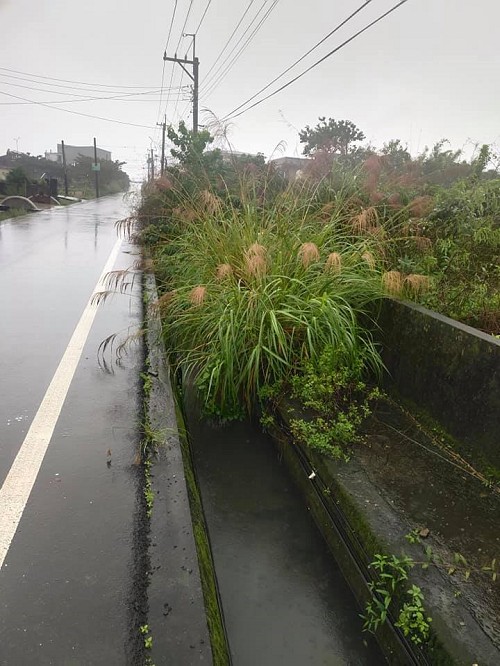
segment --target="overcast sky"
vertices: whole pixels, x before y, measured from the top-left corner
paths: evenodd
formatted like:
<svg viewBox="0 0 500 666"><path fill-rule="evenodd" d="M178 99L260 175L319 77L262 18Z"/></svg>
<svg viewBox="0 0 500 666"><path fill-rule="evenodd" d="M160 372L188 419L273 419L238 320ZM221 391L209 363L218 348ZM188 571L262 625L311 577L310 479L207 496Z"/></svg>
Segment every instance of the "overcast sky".
<svg viewBox="0 0 500 666"><path fill-rule="evenodd" d="M155 124L166 112L167 122L175 123L182 117L191 124L189 80L178 65L167 63L163 71L162 57L176 6L167 54L183 56L191 41L180 33L196 31L208 4L208 10L197 33L196 51L200 61L201 109L209 109L221 119L276 77L362 4L361 0L179 0L148 0L127 3L121 0L0 0L1 51L0 68L0 154L9 148L41 155L62 140L72 145L90 145L95 135L99 146L112 150L113 158L127 161L130 174L141 177L150 140L158 151L159 131ZM279 141L287 144L280 154L299 155L298 130L322 116L353 120L376 146L392 138L400 138L415 153L445 137L457 148L476 143L500 142L499 45L500 7L498 0L411 0L281 93L232 120L228 134L234 149L271 155ZM265 93L274 91L395 4L399 0L371 0L358 15ZM244 20L214 68L213 66L247 8ZM250 36L248 43L224 78L219 78ZM68 110L131 124L127 125L73 114ZM207 122L207 113L200 111L200 122ZM82 97L116 98L80 101ZM260 30L251 35L264 17ZM46 102L49 108L31 102Z"/></svg>

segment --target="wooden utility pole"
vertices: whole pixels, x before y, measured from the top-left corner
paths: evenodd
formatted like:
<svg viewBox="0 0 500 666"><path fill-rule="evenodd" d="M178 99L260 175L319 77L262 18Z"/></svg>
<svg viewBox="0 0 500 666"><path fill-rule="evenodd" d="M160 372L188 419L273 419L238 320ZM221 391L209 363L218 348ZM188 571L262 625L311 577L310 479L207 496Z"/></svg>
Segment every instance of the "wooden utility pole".
<svg viewBox="0 0 500 666"><path fill-rule="evenodd" d="M166 123L166 117L165 115L163 123L157 123L157 125L162 127L162 138L161 159L160 173L162 177L164 175L165 167L165 145Z"/></svg>
<svg viewBox="0 0 500 666"><path fill-rule="evenodd" d="M96 139L94 136L94 163L95 179L95 183L96 197L98 200L99 196L99 168L100 166L97 161L97 152Z"/></svg>
<svg viewBox="0 0 500 666"><path fill-rule="evenodd" d="M64 188L65 196L68 196L68 185L67 168L66 164L65 147L64 142L65 141L61 140L62 158L63 163L64 179Z"/></svg>
<svg viewBox="0 0 500 666"><path fill-rule="evenodd" d="M195 49L196 35L187 33L183 36L193 36L193 55L192 60L188 60L187 56L183 59L177 57L177 53L173 58L167 56L165 52L163 57L164 61L177 62L193 82L193 133L197 135L199 123L198 118L199 114L199 60L195 54ZM183 65L188 65L192 66L192 74L187 68Z"/></svg>

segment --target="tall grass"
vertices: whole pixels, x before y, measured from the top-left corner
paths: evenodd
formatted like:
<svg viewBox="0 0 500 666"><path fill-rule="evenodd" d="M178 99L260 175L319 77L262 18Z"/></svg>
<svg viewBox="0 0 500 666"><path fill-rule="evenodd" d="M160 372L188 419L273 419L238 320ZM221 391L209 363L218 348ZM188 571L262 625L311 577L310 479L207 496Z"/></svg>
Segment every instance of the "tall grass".
<svg viewBox="0 0 500 666"><path fill-rule="evenodd" d="M382 276L383 264L377 262L378 244L370 238L355 238L345 223L343 206L331 210L327 221L315 217L318 207L291 188L266 208L261 202L248 200L238 208L228 202L209 200L207 195L183 203L183 214L172 214L169 241L156 248L157 271L163 280L164 293L162 311L166 340L173 360L196 374L198 384L210 409L227 414L241 404L250 407L261 387L287 378L308 360L317 361L326 348L332 350L337 366L353 365L361 353L375 371L380 365L380 359L372 344L369 332L360 325L360 317L367 314L369 304L383 296Z"/></svg>

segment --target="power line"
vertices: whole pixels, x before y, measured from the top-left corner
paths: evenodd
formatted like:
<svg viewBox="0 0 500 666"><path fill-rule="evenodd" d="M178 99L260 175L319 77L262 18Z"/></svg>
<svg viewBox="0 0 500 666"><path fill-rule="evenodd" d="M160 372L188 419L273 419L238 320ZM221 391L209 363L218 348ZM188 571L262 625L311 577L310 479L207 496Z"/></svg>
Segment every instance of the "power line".
<svg viewBox="0 0 500 666"><path fill-rule="evenodd" d="M175 69L175 63L172 63L172 68L169 86L169 91L167 95L167 100L164 109L164 114L166 117L167 113L167 110L170 98L170 92L173 80ZM165 65L165 60L164 63Z"/></svg>
<svg viewBox="0 0 500 666"><path fill-rule="evenodd" d="M202 86L202 90L210 87L217 78L219 74L233 54L239 46L256 21L258 20L260 13L264 10L268 0L263 0L255 15L247 26L243 33L237 40L231 50L219 66L215 72L211 77L207 74L206 80Z"/></svg>
<svg viewBox="0 0 500 666"><path fill-rule="evenodd" d="M194 33L196 35L197 35L204 20L212 2L212 0L208 0L206 7L198 25Z"/></svg>
<svg viewBox="0 0 500 666"><path fill-rule="evenodd" d="M401 1L348 39L313 64L301 73L273 92L238 113L235 113L236 109L224 116L223 120L226 121L230 119L238 117L282 91L297 81L310 71L340 50L363 33L392 13L408 1L409 0L401 0ZM249 99L237 108L239 109L247 104L251 100Z"/></svg>
<svg viewBox="0 0 500 666"><path fill-rule="evenodd" d="M165 70L166 62L163 60L162 67L161 85L162 91L160 97L157 116L156 125L158 125L158 122L161 115L163 96L163 87L165 74ZM178 0L175 0L172 16L170 23L167 39L164 51L166 54L169 44L170 40L174 22L178 4Z"/></svg>
<svg viewBox="0 0 500 666"><path fill-rule="evenodd" d="M96 83L88 83L79 81L63 79L51 77L25 72L3 67L0 67L0 70L5 71L11 72L16 74L20 74L32 77L67 83L74 83L80 85L111 88L134 89L139 89L150 88L154 86L134 86L112 85ZM8 74L3 76L9 76ZM13 78L18 78L16 77L10 77ZM56 86L59 87L64 87L62 86ZM54 86L57 84L53 84Z"/></svg>
<svg viewBox="0 0 500 666"><path fill-rule="evenodd" d="M83 88L80 86L71 86L59 84L49 83L31 78L15 76L0 72L0 76L4 78L33 83L38 85L45 86L45 89L38 88L46 92L53 92L57 94L73 94L65 91L69 90L74 90L78 91L78 95L85 93L111 93L121 94L124 90L128 90L128 88L118 90L110 88L111 89L104 89ZM4 83L14 86L23 87L21 84L16 84L9 81L4 81ZM64 93L54 90L54 88L62 88L65 92ZM138 91L145 90L142 88L138 89ZM150 86L150 88L154 88L158 86Z"/></svg>
<svg viewBox="0 0 500 666"><path fill-rule="evenodd" d="M220 84L224 78L225 78L236 62L241 56L267 19L277 5L280 0L274 0L273 3L241 48L226 68L215 82L212 82L212 85L209 90L205 92L205 97L208 97Z"/></svg>
<svg viewBox="0 0 500 666"><path fill-rule="evenodd" d="M154 101L152 100L138 100L126 99L124 98L138 97L160 93L162 89L157 89L148 91L124 93L120 92L114 95L104 96L103 95L82 97L82 93L77 94L39 88L31 86L27 86L20 84L15 84L8 82L0 82L4 85L19 87L33 91L63 95L68 95L79 99L67 100L62 100L46 101L44 102L54 104L62 102L101 100L124 99L124 101Z"/></svg>
<svg viewBox="0 0 500 666"><path fill-rule="evenodd" d="M13 98L45 107L50 109L90 118L118 124L137 127L149 129L155 129L154 127L140 124L127 122L98 116L81 112L74 111L57 107L41 102L10 94L11 93L2 92L2 94Z"/></svg>
<svg viewBox="0 0 500 666"><path fill-rule="evenodd" d="M124 99L123 96L107 96L103 97L89 97L78 99L50 100L29 101L23 102L0 102L0 105L10 106L21 105L27 105L41 103L48 105L54 105L61 104L97 101L114 101L131 103L135 102L150 103L154 103L159 102L159 98L137 99ZM7 95L8 93L0 90L0 95ZM187 100L188 96L179 99ZM185 86L187 92L187 86ZM54 108L58 108L55 105Z"/></svg>
<svg viewBox="0 0 500 666"><path fill-rule="evenodd" d="M250 1L245 11L228 39L225 44L223 48L212 65L209 69L206 76L208 80L208 78L229 45L229 44L239 28L246 16L249 11L256 0L250 0Z"/></svg>
<svg viewBox="0 0 500 666"><path fill-rule="evenodd" d="M170 24L169 29L168 35L165 47L165 52L168 48L169 44L173 27L174 22L178 4L178 0L175 0L174 9L173 7L173 12Z"/></svg>
<svg viewBox="0 0 500 666"><path fill-rule="evenodd" d="M188 20L190 15L194 0L190 0L190 2L186 16L180 35L175 52L175 55L177 55L178 50L185 31Z"/></svg>
<svg viewBox="0 0 500 666"><path fill-rule="evenodd" d="M191 42L187 48L186 51L186 60L187 58L187 53L192 46L193 46L193 61L194 59L194 46L195 36L192 36ZM178 93L177 97L173 115L174 116L176 115L178 106L180 100L180 96ZM184 68L181 73L180 86L182 86L182 84L184 76ZM180 121L183 117L179 116L178 116ZM189 35L187 35L183 33L183 37L187 36Z"/></svg>
<svg viewBox="0 0 500 666"><path fill-rule="evenodd" d="M257 92L245 102L232 111L231 115L247 104L249 102L253 100L279 80L320 46L343 27L360 12L372 2L372 0L365 0L362 5L351 14L304 54L285 70Z"/></svg>
<svg viewBox="0 0 500 666"><path fill-rule="evenodd" d="M191 0L181 33L176 48L175 55L177 55L177 52L184 35L184 31L193 4L193 0ZM175 69L175 63L172 63L172 68L170 80L169 84L169 88L171 88L173 80ZM169 91L164 109L164 116L168 115L167 114L167 110L170 100L170 89ZM182 86L183 74L182 75L179 84L179 88ZM176 111L179 99L179 95L176 101L176 105L175 109ZM166 50L165 48L164 55L164 67L165 65ZM161 112L158 116L157 121L161 114L162 116Z"/></svg>

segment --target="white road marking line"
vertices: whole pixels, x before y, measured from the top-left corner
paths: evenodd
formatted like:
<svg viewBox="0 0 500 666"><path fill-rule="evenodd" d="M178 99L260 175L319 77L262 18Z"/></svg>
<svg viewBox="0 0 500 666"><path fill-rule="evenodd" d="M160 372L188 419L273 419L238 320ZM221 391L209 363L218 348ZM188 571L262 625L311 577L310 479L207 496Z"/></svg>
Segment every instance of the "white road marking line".
<svg viewBox="0 0 500 666"><path fill-rule="evenodd" d="M4 561L13 539L40 469L65 400L84 347L97 312L97 306L91 304L91 299L89 299L44 397L0 491L0 570L3 566ZM109 256L93 293L102 290L104 277L113 268L122 244L122 239L118 239Z"/></svg>

